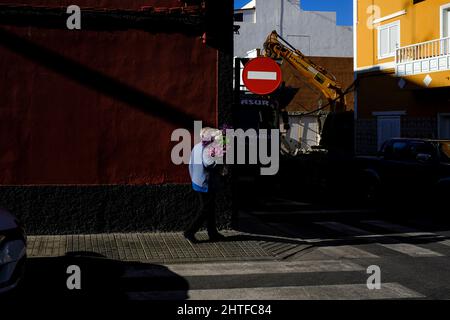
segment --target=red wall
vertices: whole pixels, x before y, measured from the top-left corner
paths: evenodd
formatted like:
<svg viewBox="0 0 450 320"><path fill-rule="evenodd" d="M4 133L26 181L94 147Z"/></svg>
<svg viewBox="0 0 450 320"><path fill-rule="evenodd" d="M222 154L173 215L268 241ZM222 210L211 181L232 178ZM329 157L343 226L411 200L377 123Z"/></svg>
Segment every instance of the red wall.
<svg viewBox="0 0 450 320"><path fill-rule="evenodd" d="M9 36L0 38L0 185L78 184L152 184L188 182L187 166L173 166L170 157L172 145L170 139L172 131L182 125L174 120L178 117L198 119L215 126L217 113L217 50L205 46L200 38L179 33L155 34L134 30L109 32L77 31L0 26L0 30ZM179 4L177 0L165 1L80 0L76 3L81 6L137 9L142 5L170 6ZM28 1L34 5L69 5L74 1Z"/></svg>
<svg viewBox="0 0 450 320"><path fill-rule="evenodd" d="M166 7L183 6L179 0L75 0L77 1L71 0L0 0L0 4L16 4L38 6L48 6L55 7L64 6L77 5L81 7L100 8L130 9L136 10L144 6Z"/></svg>

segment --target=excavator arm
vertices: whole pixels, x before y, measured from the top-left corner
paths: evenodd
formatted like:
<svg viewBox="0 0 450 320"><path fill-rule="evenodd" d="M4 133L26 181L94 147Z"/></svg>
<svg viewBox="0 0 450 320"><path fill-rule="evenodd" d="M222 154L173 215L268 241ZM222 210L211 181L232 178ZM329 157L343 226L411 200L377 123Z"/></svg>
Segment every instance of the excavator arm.
<svg viewBox="0 0 450 320"><path fill-rule="evenodd" d="M306 57L303 53L296 49L274 31L269 36L264 44L264 52L265 56L275 59L282 59L286 61L298 71L303 78L321 91L328 101L332 111L346 111L347 107L345 96L341 86L332 75L323 68L317 65L312 61Z"/></svg>

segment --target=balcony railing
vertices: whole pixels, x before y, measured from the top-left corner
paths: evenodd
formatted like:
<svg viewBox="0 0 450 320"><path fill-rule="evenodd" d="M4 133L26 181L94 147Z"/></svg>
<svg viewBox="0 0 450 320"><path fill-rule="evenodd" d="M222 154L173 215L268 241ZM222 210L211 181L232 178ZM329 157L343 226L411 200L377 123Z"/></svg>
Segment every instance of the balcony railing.
<svg viewBox="0 0 450 320"><path fill-rule="evenodd" d="M439 39L402 47L396 50L396 69L397 75L409 75L446 70L450 70L450 37Z"/></svg>

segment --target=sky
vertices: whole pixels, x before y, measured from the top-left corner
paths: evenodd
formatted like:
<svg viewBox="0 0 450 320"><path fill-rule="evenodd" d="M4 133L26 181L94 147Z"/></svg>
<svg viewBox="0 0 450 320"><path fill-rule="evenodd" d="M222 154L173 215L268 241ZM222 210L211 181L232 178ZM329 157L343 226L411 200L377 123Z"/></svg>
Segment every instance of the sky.
<svg viewBox="0 0 450 320"><path fill-rule="evenodd" d="M301 5L302 9L306 10L323 11L337 11L337 25L353 25L353 19L352 6L353 0L300 0ZM235 8L239 8L249 2L249 0L235 0Z"/></svg>

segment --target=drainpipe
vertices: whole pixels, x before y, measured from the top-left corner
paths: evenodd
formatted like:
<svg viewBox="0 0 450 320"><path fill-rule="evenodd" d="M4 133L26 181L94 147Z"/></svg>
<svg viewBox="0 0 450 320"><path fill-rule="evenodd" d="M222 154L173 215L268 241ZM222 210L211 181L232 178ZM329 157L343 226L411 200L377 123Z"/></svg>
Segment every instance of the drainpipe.
<svg viewBox="0 0 450 320"><path fill-rule="evenodd" d="M284 37L283 30L284 11L284 1L286 0L279 0L281 1L280 8L280 33L279 33L281 37Z"/></svg>

